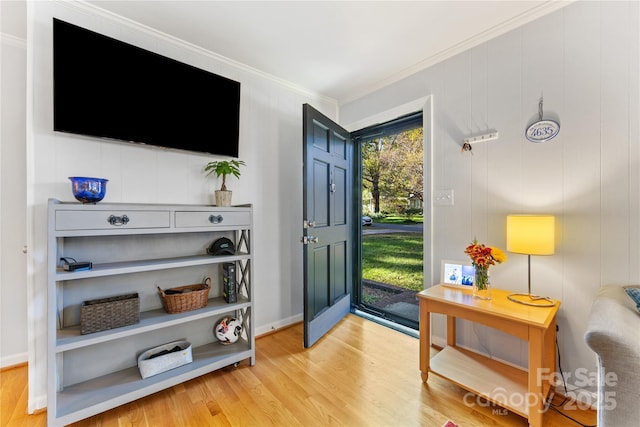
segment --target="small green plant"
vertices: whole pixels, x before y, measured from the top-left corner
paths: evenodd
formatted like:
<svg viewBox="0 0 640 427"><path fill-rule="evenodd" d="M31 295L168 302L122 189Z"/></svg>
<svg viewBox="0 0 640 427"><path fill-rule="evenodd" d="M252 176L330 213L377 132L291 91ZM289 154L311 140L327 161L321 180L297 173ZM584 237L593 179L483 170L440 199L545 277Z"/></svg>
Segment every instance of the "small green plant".
<svg viewBox="0 0 640 427"><path fill-rule="evenodd" d="M240 175L240 166L246 164L240 160L225 160L223 161L211 161L205 166L204 171L209 175L214 172L216 173L217 177L222 176L222 182L220 190L227 191L226 182L226 175L232 175L239 179Z"/></svg>
<svg viewBox="0 0 640 427"><path fill-rule="evenodd" d="M363 294L362 299L363 304L374 305L380 300L380 297L378 296L367 294Z"/></svg>

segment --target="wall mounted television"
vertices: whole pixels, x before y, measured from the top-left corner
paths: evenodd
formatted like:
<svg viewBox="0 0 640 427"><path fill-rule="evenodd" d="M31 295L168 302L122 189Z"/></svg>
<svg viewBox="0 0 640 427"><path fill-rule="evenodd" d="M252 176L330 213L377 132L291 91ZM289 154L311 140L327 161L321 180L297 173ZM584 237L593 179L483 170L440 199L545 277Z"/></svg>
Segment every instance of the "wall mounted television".
<svg viewBox="0 0 640 427"><path fill-rule="evenodd" d="M53 27L54 121L54 130L69 133L151 145L155 146L234 157L238 157L240 101L240 83L54 18Z"/></svg>

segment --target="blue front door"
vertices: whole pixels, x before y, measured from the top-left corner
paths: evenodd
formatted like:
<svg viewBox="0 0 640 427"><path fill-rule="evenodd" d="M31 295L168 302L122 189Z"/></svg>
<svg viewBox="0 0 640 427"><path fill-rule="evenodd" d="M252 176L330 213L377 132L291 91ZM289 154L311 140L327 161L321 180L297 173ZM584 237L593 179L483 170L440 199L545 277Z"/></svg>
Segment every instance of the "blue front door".
<svg viewBox="0 0 640 427"><path fill-rule="evenodd" d="M351 301L353 255L352 240L353 220L352 183L353 145L348 132L306 103L303 107L303 157L304 165L303 169L304 261L304 345L309 348L350 311Z"/></svg>

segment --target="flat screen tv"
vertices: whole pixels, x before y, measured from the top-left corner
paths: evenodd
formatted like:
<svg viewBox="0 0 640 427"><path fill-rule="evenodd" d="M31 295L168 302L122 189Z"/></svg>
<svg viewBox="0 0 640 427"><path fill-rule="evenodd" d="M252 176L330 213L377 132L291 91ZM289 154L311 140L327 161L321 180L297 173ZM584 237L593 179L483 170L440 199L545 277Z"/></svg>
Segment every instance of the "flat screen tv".
<svg viewBox="0 0 640 427"><path fill-rule="evenodd" d="M54 131L64 132L190 151L238 157L240 83L54 18L53 27Z"/></svg>

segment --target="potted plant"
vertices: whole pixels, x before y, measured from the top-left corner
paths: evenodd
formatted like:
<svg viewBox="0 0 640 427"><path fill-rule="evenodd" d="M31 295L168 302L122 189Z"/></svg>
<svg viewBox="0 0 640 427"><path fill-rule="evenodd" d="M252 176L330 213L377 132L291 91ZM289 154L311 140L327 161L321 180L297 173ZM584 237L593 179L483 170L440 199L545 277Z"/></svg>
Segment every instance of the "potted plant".
<svg viewBox="0 0 640 427"><path fill-rule="evenodd" d="M226 183L226 179L227 175L232 175L239 179L240 175L240 166L246 164L240 160L224 160L222 161L211 161L205 166L204 171L209 175L214 172L216 173L217 177L222 176L222 182L220 190L215 190L216 206L230 206L232 193L231 191L227 190Z"/></svg>

